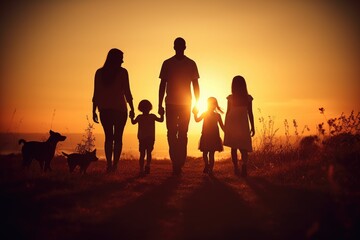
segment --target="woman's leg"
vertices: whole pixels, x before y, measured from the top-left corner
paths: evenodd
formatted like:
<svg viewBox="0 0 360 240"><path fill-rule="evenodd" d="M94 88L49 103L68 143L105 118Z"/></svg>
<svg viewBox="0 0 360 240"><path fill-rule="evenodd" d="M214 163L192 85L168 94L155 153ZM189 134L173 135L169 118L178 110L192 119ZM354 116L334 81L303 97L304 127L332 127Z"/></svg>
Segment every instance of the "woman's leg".
<svg viewBox="0 0 360 240"><path fill-rule="evenodd" d="M114 154L113 167L113 171L116 171L118 163L119 162L122 150L122 140L124 128L127 120L127 112L115 112L114 134Z"/></svg>
<svg viewBox="0 0 360 240"><path fill-rule="evenodd" d="M113 127L112 114L108 110L104 110L100 112L100 117L101 123L103 127L105 135L105 139L104 148L107 164L107 172L111 171L112 165L112 160L113 146L114 138Z"/></svg>

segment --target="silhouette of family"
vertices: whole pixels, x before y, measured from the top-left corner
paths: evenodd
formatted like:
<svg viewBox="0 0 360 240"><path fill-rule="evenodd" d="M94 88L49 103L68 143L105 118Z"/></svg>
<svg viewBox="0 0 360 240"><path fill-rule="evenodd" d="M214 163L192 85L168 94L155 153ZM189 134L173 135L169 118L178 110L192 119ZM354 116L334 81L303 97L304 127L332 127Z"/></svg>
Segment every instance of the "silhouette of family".
<svg viewBox="0 0 360 240"><path fill-rule="evenodd" d="M216 98L212 97L208 98L208 109L199 116L196 104L191 110L192 91L197 104L200 95L199 80L199 74L196 63L185 55L186 43L184 39L180 37L175 39L174 44L175 55L163 62L159 76L160 80L158 96L158 116L149 112L153 109L151 102L145 99L140 101L138 109L142 114L135 117L133 102L127 70L120 66L123 62L123 52L118 49L111 49L108 54L103 67L98 69L95 74L93 100L93 121L97 123L101 122L105 136L104 146L108 173L116 171L121 156L123 131L128 117L128 104L130 108L129 115L132 124L138 124L138 134L140 158L139 157L140 174L149 174L155 139L155 122L163 122L165 117L169 150L174 175L180 175L187 157L188 127L192 111L196 122L204 121L198 149L203 152L204 168L204 173L212 174L214 166L214 156L216 151L223 151L223 145L231 147L231 155L234 167L234 173L238 175L247 176L247 170L248 152L252 152L252 145L251 138L255 133L252 105L252 96L248 94L245 79L240 76L234 76L231 87L231 94L227 97L228 101L224 124L220 115L224 112L219 106ZM241 173L238 167L238 160L237 153L238 149L241 153L242 165ZM221 139L218 125L224 132L224 143ZM165 101L165 108L162 106ZM98 109L100 120L97 114Z"/></svg>

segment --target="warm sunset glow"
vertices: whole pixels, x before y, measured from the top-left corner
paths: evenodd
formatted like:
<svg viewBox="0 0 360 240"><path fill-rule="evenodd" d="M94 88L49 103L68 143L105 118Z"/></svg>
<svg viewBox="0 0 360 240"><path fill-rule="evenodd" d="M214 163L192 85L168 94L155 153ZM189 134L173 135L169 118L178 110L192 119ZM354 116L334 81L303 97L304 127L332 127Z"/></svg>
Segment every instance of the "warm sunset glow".
<svg viewBox="0 0 360 240"><path fill-rule="evenodd" d="M317 123L324 120L317 109L324 106L329 117L359 109L360 39L358 11L353 6L329 1L208 1L168 1L162 0L140 1L38 1L17 6L15 2L3 6L1 26L2 38L1 71L0 132L47 132L50 127L64 133L82 132L87 123L86 116L91 117L91 103L94 73L104 62L108 49L115 47L124 51L124 67L128 70L135 107L143 99L149 99L154 107L152 112L157 113L159 78L160 67L164 60L174 55L173 40L180 35L187 41L186 55L196 61L200 75L199 81L201 96L199 103L200 113L206 110L206 99L211 96L216 97L221 107L226 111L226 98L230 93L231 80L236 75L242 75L246 79L249 93L254 97L253 105L256 125L260 108L263 116L274 116L280 128L284 119L297 119L300 125L308 124L313 132ZM189 132L199 132L202 126L191 119ZM137 129L128 122L125 133L136 133ZM165 124L157 124L157 131L163 135L166 131ZM96 133L102 133L101 125L96 125Z"/></svg>

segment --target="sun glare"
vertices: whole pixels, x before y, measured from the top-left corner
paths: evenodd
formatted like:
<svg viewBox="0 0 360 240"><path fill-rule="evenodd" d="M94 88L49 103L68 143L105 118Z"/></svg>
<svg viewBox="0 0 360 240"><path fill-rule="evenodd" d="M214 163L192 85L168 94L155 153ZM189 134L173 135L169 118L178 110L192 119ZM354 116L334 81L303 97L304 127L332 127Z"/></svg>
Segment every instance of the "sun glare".
<svg viewBox="0 0 360 240"><path fill-rule="evenodd" d="M199 115L207 110L207 99L200 98L198 102L192 105L194 106L198 109L199 113Z"/></svg>

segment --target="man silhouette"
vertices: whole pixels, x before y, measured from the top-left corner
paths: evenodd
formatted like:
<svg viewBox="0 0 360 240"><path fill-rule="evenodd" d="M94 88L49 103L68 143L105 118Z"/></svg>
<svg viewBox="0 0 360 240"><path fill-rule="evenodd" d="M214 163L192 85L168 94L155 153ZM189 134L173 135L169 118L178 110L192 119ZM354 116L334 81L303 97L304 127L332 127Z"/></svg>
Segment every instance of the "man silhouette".
<svg viewBox="0 0 360 240"><path fill-rule="evenodd" d="M192 98L191 87L192 84L195 99L197 103L200 94L198 81L199 75L196 63L191 59L184 55L184 52L186 48L186 43L184 39L179 37L174 40L174 49L176 53L174 56L164 61L160 73L159 100L158 111L160 115L164 113L164 109L162 105L166 91L165 107L167 134L170 158L172 162L174 174L180 174L182 166L184 165L187 155L187 134L191 111L191 102Z"/></svg>

